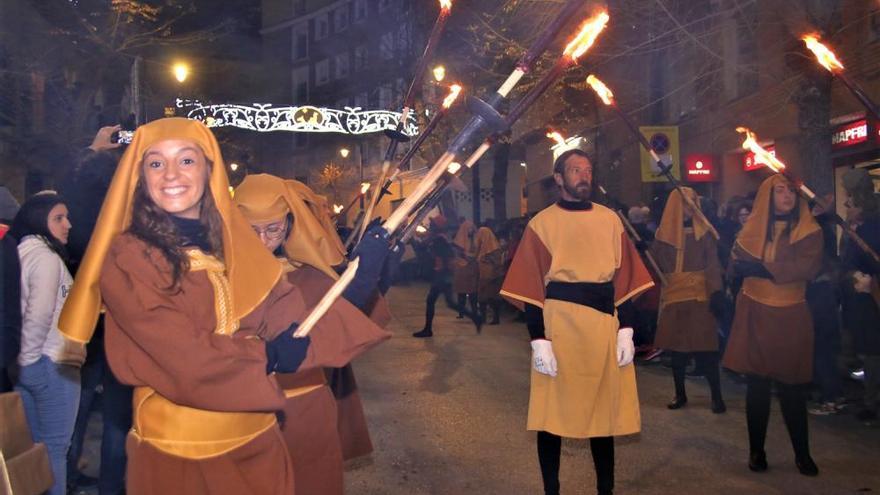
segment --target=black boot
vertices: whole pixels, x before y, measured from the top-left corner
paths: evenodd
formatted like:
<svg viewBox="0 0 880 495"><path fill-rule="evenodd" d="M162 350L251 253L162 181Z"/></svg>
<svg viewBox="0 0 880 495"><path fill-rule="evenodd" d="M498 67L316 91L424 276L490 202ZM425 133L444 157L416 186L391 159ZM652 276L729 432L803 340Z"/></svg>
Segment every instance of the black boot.
<svg viewBox="0 0 880 495"><path fill-rule="evenodd" d="M423 328L422 330L413 333L412 336L418 338L424 338L431 337L433 336L432 329L428 328Z"/></svg>
<svg viewBox="0 0 880 495"><path fill-rule="evenodd" d="M810 456L806 455L805 457L796 458L796 465L800 473L806 476L816 476L820 473L818 467Z"/></svg>
<svg viewBox="0 0 880 495"><path fill-rule="evenodd" d="M766 457L766 453L763 451L756 451L750 453L748 466L751 471L756 472L763 472L768 469L768 465Z"/></svg>
<svg viewBox="0 0 880 495"><path fill-rule="evenodd" d="M537 432L537 448L545 495L559 495L560 491L559 475L559 471L561 452L561 437L544 431Z"/></svg>
<svg viewBox="0 0 880 495"><path fill-rule="evenodd" d="M714 414L722 414L726 412L726 405L722 399L712 400L712 407L711 409Z"/></svg>
<svg viewBox="0 0 880 495"><path fill-rule="evenodd" d="M680 409L686 406L687 402L687 396L680 396L676 395L667 405L667 409L674 410Z"/></svg>
<svg viewBox="0 0 880 495"><path fill-rule="evenodd" d="M684 407L687 403L687 398L685 388L685 372L688 360L688 354L680 352L672 352L671 361L675 391L675 396L672 401L667 404L667 409L674 410Z"/></svg>

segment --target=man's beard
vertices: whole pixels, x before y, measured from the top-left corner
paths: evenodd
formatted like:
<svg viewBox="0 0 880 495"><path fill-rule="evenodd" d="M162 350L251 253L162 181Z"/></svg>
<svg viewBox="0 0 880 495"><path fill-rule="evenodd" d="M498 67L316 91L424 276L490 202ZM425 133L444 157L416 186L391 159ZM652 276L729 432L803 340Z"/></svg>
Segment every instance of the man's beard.
<svg viewBox="0 0 880 495"><path fill-rule="evenodd" d="M592 190L590 182L582 181L575 185L572 185L567 182L564 182L563 187L567 194L576 199L583 202L590 200Z"/></svg>

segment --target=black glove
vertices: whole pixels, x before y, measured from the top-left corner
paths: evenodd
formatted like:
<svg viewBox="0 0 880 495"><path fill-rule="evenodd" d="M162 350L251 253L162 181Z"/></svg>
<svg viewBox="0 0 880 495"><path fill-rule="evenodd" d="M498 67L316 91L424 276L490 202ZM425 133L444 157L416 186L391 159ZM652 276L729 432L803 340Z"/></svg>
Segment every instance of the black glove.
<svg viewBox="0 0 880 495"><path fill-rule="evenodd" d="M266 342L267 368L267 374L272 372L289 373L293 373L300 367L306 356L308 347L310 346L310 337L296 338L292 336L299 324L294 323L284 332L271 341Z"/></svg>
<svg viewBox="0 0 880 495"><path fill-rule="evenodd" d="M638 241L634 243L634 244L636 248L639 252L643 252L647 251L650 247L649 243L643 239L642 239Z"/></svg>
<svg viewBox="0 0 880 495"><path fill-rule="evenodd" d="M377 285L386 259L390 251L389 234L383 227L377 226L367 230L363 238L354 249L352 253L352 258L359 257L359 264L355 277L343 293L344 298L363 311Z"/></svg>
<svg viewBox="0 0 880 495"><path fill-rule="evenodd" d="M740 277L753 277L773 279L772 275L762 263L752 261L736 260L734 262L734 270Z"/></svg>
<svg viewBox="0 0 880 495"><path fill-rule="evenodd" d="M378 284L378 288L383 295L387 293L393 283L401 263L401 261L405 248L403 243L398 242L391 250L385 261L381 275Z"/></svg>

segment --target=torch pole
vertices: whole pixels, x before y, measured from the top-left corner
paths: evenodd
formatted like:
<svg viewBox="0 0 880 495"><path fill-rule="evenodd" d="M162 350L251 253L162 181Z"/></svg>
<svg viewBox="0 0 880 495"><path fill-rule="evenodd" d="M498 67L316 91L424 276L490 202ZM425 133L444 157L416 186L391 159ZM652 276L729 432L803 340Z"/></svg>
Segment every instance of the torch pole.
<svg viewBox="0 0 880 495"><path fill-rule="evenodd" d="M482 102L472 97L470 107L476 113L452 141L443 155L438 159L415 189L389 217L382 225L389 234L393 234L422 200L436 186L437 182L456 158L479 134L484 133L488 126L493 133L500 130L504 123L496 109L508 95L526 72L530 69L539 56L582 4L581 0L568 0L556 18L545 30L507 79L495 93L488 102ZM302 323L294 334L295 337L303 337L307 335L322 316L329 310L331 305L338 299L354 277L360 260L355 258ZM383 186L384 176L379 184ZM603 20L607 23L607 13ZM369 221L364 219L364 225ZM524 66L523 61L529 63Z"/></svg>
<svg viewBox="0 0 880 495"><path fill-rule="evenodd" d="M864 91L842 71L835 71L831 73L837 77L874 117L876 119L880 119L880 108Z"/></svg>
<svg viewBox="0 0 880 495"><path fill-rule="evenodd" d="M602 185L597 185L597 188L606 199L608 205L618 216L625 228L634 244L638 245L643 243L643 238L640 236L623 211L616 206L617 202L607 191ZM663 286L668 285L667 279L653 256L647 249L640 251L646 260L652 268Z"/></svg>

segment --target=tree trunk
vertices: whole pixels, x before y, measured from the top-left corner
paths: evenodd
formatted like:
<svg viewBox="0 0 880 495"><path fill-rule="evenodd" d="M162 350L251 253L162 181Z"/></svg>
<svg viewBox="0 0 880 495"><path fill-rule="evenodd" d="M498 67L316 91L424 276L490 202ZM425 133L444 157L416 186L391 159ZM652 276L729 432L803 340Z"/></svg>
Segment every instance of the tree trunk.
<svg viewBox="0 0 880 495"><path fill-rule="evenodd" d="M506 139L495 146L495 152L493 162L493 173L492 182L494 213L494 220L499 221L507 220L506 197L506 193L508 177L508 170L511 144Z"/></svg>

